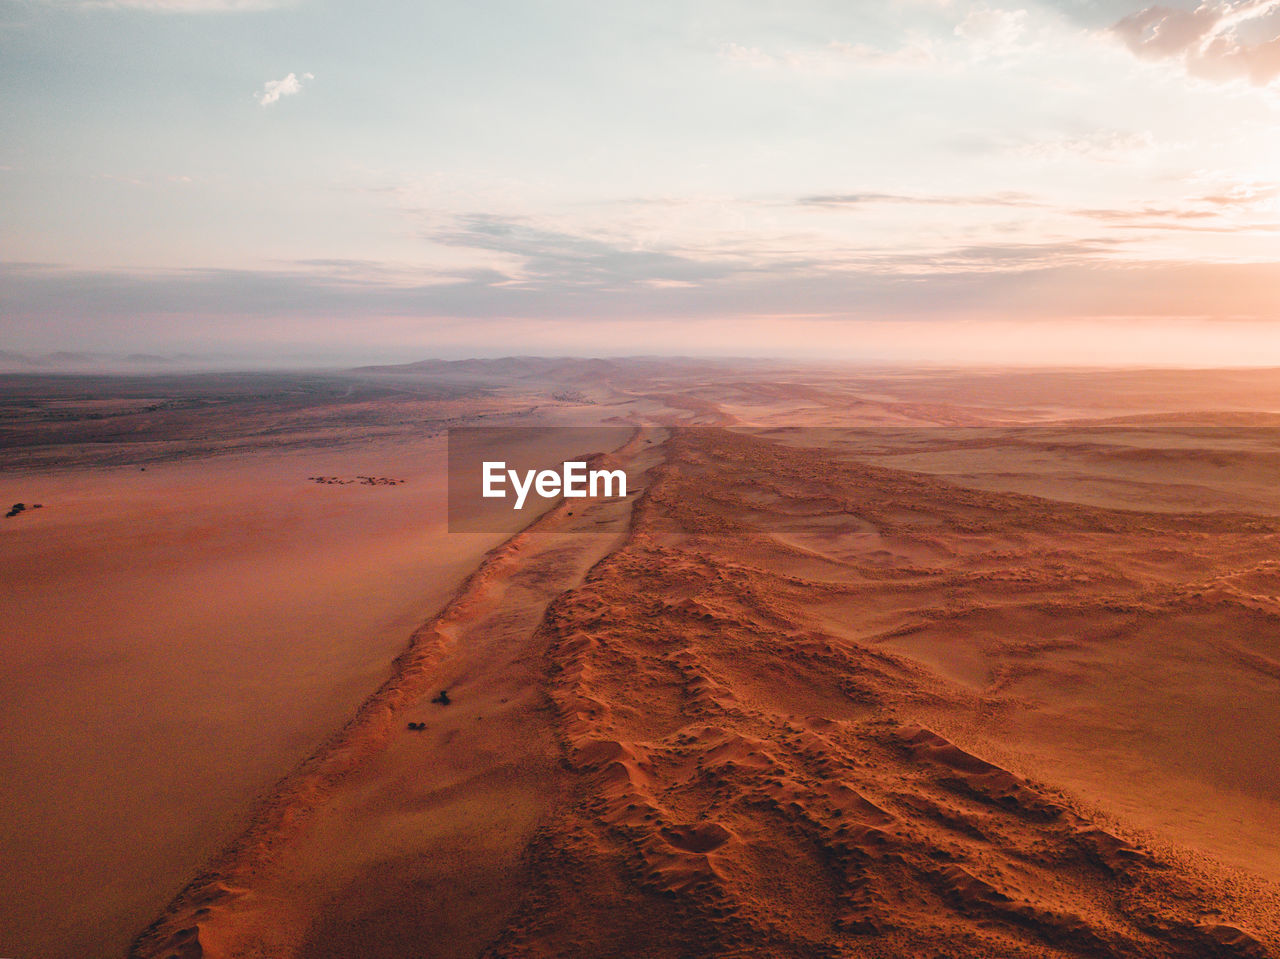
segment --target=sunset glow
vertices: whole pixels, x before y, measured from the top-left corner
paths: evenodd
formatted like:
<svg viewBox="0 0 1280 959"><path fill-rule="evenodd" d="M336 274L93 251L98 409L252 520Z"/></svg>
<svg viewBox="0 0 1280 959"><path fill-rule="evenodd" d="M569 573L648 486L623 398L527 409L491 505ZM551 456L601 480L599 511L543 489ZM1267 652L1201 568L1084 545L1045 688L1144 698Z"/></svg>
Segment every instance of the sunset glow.
<svg viewBox="0 0 1280 959"><path fill-rule="evenodd" d="M1273 324L1280 257L1280 4L1255 0L1145 8L1122 0L995 5L967 0L905 0L877 5L732 3L418 5L409 3L9 0L1 6L0 55L5 63L1 158L4 349L28 355L60 351L175 354L254 363L331 362L505 353L667 352L810 355L816 338L845 358L980 362L1280 363Z"/></svg>

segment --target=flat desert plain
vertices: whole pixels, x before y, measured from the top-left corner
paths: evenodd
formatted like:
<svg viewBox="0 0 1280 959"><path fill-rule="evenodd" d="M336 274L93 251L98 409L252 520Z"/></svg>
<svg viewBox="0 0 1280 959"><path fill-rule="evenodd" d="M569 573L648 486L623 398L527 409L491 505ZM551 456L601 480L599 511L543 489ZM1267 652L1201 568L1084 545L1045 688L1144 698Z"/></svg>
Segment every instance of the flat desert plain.
<svg viewBox="0 0 1280 959"><path fill-rule="evenodd" d="M681 361L508 360L375 367L340 373L139 378L9 377L0 382L0 498L29 507L0 522L0 857L0 954L18 957L446 957L459 956L1272 957L1280 950L1280 371L899 370ZM450 532L445 512L447 429L490 426L496 447L548 461L592 453L630 476L628 496L487 513L482 532Z"/></svg>

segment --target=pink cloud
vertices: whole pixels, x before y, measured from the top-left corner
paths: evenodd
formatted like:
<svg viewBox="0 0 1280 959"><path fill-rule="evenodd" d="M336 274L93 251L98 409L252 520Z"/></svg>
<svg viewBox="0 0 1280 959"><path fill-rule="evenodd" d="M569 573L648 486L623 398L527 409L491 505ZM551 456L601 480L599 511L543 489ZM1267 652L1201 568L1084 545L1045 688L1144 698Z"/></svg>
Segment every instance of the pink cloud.
<svg viewBox="0 0 1280 959"><path fill-rule="evenodd" d="M1257 85L1267 85L1280 76L1280 26L1271 19L1280 9L1280 0L1244 0L1240 2L1205 3L1191 12L1157 5L1146 8L1119 21L1111 29L1133 53L1146 59L1179 59L1191 75L1218 82L1244 79ZM1246 39L1246 33L1256 36L1261 31L1265 39Z"/></svg>

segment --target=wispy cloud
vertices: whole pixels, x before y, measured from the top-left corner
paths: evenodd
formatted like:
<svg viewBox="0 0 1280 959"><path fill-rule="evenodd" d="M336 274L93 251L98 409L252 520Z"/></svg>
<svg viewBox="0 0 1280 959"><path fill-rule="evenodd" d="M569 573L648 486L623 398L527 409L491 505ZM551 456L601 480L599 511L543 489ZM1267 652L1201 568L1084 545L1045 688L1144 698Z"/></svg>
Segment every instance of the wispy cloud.
<svg viewBox="0 0 1280 959"><path fill-rule="evenodd" d="M937 58L931 42L919 37L895 49L882 49L867 44L833 41L823 46L806 49L791 49L771 53L756 47L749 47L736 43L721 44L719 55L724 61L756 70L780 70L800 74L834 76L856 68L910 68L927 66L936 62Z"/></svg>
<svg viewBox="0 0 1280 959"><path fill-rule="evenodd" d="M970 42L973 53L980 57L997 56L1014 52L1024 45L1024 35L1027 29L1027 11L995 9L983 5L970 10L965 17L954 29L955 35Z"/></svg>
<svg viewBox="0 0 1280 959"><path fill-rule="evenodd" d="M315 78L312 73L304 73L300 79L295 73L291 72L283 78L266 82L262 91L255 95L261 105L265 107L278 102L282 97L291 96L301 92L303 81L309 81Z"/></svg>
<svg viewBox="0 0 1280 959"><path fill-rule="evenodd" d="M757 47L749 47L733 42L721 44L719 55L725 61L756 69L770 69L778 65L778 58L771 54L766 53Z"/></svg>
<svg viewBox="0 0 1280 959"><path fill-rule="evenodd" d="M1210 176L1207 182L1199 184L1191 181L1193 188L1177 200L1161 202L1136 202L1131 206L1074 209L1070 211L1074 215L1103 223L1112 228L1168 231L1215 232L1228 234L1273 233L1277 230L1276 214L1280 212L1280 186L1273 182L1220 180Z"/></svg>
<svg viewBox="0 0 1280 959"><path fill-rule="evenodd" d="M1152 221L1176 221L1209 219L1218 216L1215 212L1204 210L1144 206L1135 208L1093 209L1082 209L1075 212L1079 215L1118 226L1149 226ZM1166 222L1165 228L1170 228Z"/></svg>
<svg viewBox="0 0 1280 959"><path fill-rule="evenodd" d="M1104 244L1096 242L966 247L926 257L876 261L854 269L733 271L701 279L674 279L669 271L644 271L651 279L635 283L633 266L623 255L619 271L628 283L603 286L596 281L614 267L596 258L586 290L575 281L573 264L563 274L513 286L502 272L480 270L468 275L419 277L417 281L383 277L377 266L307 264L284 270L81 271L29 264L0 264L0 283L16 332L36 343L51 317L82 339L110 330L127 337L173 327L172 318L198 314L241 323L250 340L265 319L295 322L318 333L335 319L347 318L367 336L371 328L402 336L408 322L429 331L449 317L499 324L512 320L591 320L590 324L562 328L566 342L622 317L660 324L676 317L827 316L835 319L913 317L933 319L944 329L956 317L998 314L1013 322L1040 317L1134 316L1171 317L1190 315L1272 318L1280 265L1114 260ZM201 337L224 324L206 324L187 335ZM491 335L476 327L472 349Z"/></svg>
<svg viewBox="0 0 1280 959"><path fill-rule="evenodd" d="M595 237L548 230L516 218L485 214L471 214L458 217L448 228L432 232L427 238L438 244L490 251L512 257L519 263L505 285L567 289L623 289L637 284L670 283L698 283L718 280L736 271L720 257L696 258L672 251L639 248L633 245L614 244Z"/></svg>
<svg viewBox="0 0 1280 959"><path fill-rule="evenodd" d="M1230 184L1219 190L1201 197L1201 201L1221 207L1245 207L1266 205L1280 195L1280 185L1275 183L1245 182L1238 182Z"/></svg>
<svg viewBox="0 0 1280 959"><path fill-rule="evenodd" d="M1280 27L1274 15L1280 11L1280 0L1237 0L1233 2L1206 2L1192 11L1155 5L1127 16L1112 27L1112 31L1138 56L1148 59L1166 59L1181 61L1188 73L1206 79L1220 81L1243 79L1258 85L1267 85L1280 76Z"/></svg>
<svg viewBox="0 0 1280 959"><path fill-rule="evenodd" d="M801 197L796 202L802 206L831 207L849 207L873 204L890 204L943 206L1039 207L1045 204L1028 194L1016 192L1004 192L992 194L960 195L920 195L871 192L841 194L820 194Z"/></svg>
<svg viewBox="0 0 1280 959"><path fill-rule="evenodd" d="M258 11L295 5L293 0L44 0L51 5L62 6L76 6L88 9L100 8L138 10L166 13L226 13Z"/></svg>
<svg viewBox="0 0 1280 959"><path fill-rule="evenodd" d="M1113 163L1122 161L1131 162L1156 150L1158 146L1153 136L1148 132L1126 132L1115 130L1101 130L1083 135L1063 135L1020 143L1012 149L1015 154L1038 161L1059 162L1072 159Z"/></svg>
<svg viewBox="0 0 1280 959"><path fill-rule="evenodd" d="M1040 44L1040 31L1033 30L1028 11L1020 9L1007 10L979 4L958 4L951 14L955 17L948 35L907 28L897 44L879 46L864 42L833 40L823 44L801 44L783 49L767 49L732 42L721 44L718 52L721 60L756 70L784 71L799 74L836 77L862 69L909 70L963 66L986 60L1000 61L1034 51ZM941 3L940 8L949 8L949 3Z"/></svg>

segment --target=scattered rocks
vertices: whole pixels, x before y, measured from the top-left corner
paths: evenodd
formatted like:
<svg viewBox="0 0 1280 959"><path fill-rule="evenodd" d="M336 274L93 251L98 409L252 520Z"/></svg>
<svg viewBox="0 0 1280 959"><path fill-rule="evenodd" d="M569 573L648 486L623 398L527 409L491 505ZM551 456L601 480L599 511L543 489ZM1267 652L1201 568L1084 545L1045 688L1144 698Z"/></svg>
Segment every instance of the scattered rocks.
<svg viewBox="0 0 1280 959"><path fill-rule="evenodd" d="M359 475L352 477L328 476L310 476L307 480L322 485L353 485L388 486L403 485L407 480L384 477Z"/></svg>
<svg viewBox="0 0 1280 959"><path fill-rule="evenodd" d="M410 722L407 724L409 730L416 731L424 731L426 727L426 722Z"/></svg>
<svg viewBox="0 0 1280 959"><path fill-rule="evenodd" d="M12 518L26 511L31 510L41 509L44 504L33 504L28 507L25 503L19 502L14 504L5 515L5 518Z"/></svg>
<svg viewBox="0 0 1280 959"><path fill-rule="evenodd" d="M452 701L449 696L447 690L441 690L438 695L431 700L432 703L444 706L450 705Z"/></svg>
<svg viewBox="0 0 1280 959"><path fill-rule="evenodd" d="M582 405L596 405L595 401L579 390L567 389L554 392L551 395L552 401Z"/></svg>

